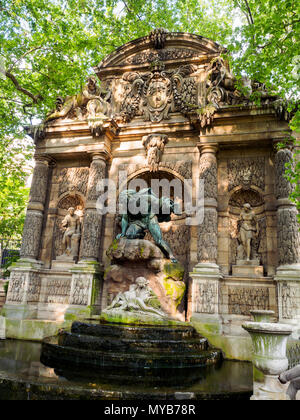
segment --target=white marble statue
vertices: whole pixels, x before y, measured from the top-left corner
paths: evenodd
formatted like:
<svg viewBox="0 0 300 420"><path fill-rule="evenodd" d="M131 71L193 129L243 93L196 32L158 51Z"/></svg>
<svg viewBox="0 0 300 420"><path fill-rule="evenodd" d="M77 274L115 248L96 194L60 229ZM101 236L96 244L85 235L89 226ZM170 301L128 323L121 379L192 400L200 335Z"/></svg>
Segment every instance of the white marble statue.
<svg viewBox="0 0 300 420"><path fill-rule="evenodd" d="M135 282L135 284L130 285L129 290L123 293L120 292L114 299L110 306L105 309L105 312L108 313L113 310L134 312L147 313L158 315L160 317L166 317L166 315L161 311L151 306L150 302L155 296L153 292L148 285L149 284L148 280L143 277L138 277Z"/></svg>

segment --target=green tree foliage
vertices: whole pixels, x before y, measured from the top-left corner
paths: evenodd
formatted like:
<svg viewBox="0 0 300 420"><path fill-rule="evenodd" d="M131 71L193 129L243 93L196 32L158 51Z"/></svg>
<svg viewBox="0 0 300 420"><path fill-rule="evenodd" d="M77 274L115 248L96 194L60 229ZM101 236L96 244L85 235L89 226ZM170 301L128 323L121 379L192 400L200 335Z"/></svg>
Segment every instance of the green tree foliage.
<svg viewBox="0 0 300 420"><path fill-rule="evenodd" d="M264 83L269 90L275 90L281 97L290 101L289 110L295 109L295 103L299 102L300 82L300 2L296 0L233 0L234 4L243 14L242 24L237 27L233 33L232 41L228 46L234 57L233 63L235 70L238 74L243 72L253 79ZM292 199L297 203L300 211L300 166L299 143L294 139L296 147L295 160L287 169L287 177L295 186L295 191L292 195ZM300 109L298 109L290 125L295 132L300 132Z"/></svg>
<svg viewBox="0 0 300 420"><path fill-rule="evenodd" d="M32 156L32 145L26 141L14 140L9 140L6 138L2 140L0 150L0 238L2 248L8 248L11 240L15 240L21 237L25 215L25 210L28 198L29 190L26 186L26 182L30 171L30 160Z"/></svg>

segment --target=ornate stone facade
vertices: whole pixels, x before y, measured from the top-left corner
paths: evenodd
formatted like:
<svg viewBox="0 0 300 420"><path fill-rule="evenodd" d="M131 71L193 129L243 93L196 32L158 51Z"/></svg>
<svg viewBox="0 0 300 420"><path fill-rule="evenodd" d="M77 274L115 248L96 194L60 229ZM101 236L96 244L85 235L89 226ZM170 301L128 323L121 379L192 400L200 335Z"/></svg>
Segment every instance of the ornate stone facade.
<svg viewBox="0 0 300 420"><path fill-rule="evenodd" d="M175 33L156 30L148 36L124 45L104 59L95 69L98 79L90 77L79 94L57 100L55 109L41 126L32 129L37 149L37 160L25 225L20 260L13 269L5 311L15 319L46 319L59 323L66 319L85 318L104 309L119 292L126 292L137 277L137 266L125 265L120 273L113 266L108 277L106 270L110 263L106 252L121 229L116 213L98 214L99 182L107 178L116 185L116 195L133 180L142 179L150 188L152 180L178 181L182 187L185 180L193 180L193 187L189 192L194 209L198 200L196 183L201 178L204 182L204 222L195 226L190 223L194 218L184 206L183 214L175 214L160 225L163 239L168 243L185 271L180 286L169 278L159 285L172 295L174 308L186 287L188 298L180 303L182 320L196 319L199 329L208 324L210 334L222 337L238 337L241 333L241 319L249 318L249 309L273 309L285 322L299 321L299 291L297 265L299 261L299 238L296 207L287 200L292 189L284 175L286 163L291 161L293 151L286 149L274 152L273 143L281 140L288 127L285 121L288 115L273 94L269 94L263 85L243 79L242 83L252 92L259 91L262 99L262 107L252 103L249 96L236 90L236 79L221 54L224 49L212 41L196 35ZM247 202L252 207L258 226L251 238L251 257L259 266L255 275L238 275L232 268L246 256L242 242L239 218L243 207ZM62 222L72 206L82 223L79 258L64 259ZM176 197L173 186L169 198L186 204L186 197ZM113 189L106 198L109 205L114 199ZM121 180L120 171L127 171L128 179ZM157 270L157 261L153 262L152 272ZM157 286L158 297L163 295ZM144 269L142 260L138 269Z"/></svg>

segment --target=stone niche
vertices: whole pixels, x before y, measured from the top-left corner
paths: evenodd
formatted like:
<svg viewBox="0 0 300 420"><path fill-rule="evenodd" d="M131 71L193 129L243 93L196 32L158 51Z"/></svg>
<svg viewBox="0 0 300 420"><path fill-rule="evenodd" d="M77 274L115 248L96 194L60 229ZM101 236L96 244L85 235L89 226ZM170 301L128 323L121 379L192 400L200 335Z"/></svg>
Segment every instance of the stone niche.
<svg viewBox="0 0 300 420"><path fill-rule="evenodd" d="M194 206L197 199L197 181L204 179L203 222L195 225L188 223L195 215L183 213L160 225L163 237L170 245L184 272L181 280L186 289L177 308L182 320L191 320L199 331L210 336L211 342L228 350L243 333L241 327L243 322L250 319L250 310L271 308L282 322L293 322L295 335L300 326L299 301L300 246L296 207L288 200L292 187L284 177L285 165L293 158L293 151L287 148L278 151L275 146L285 138L289 128L283 106L278 97L267 92L263 84L241 80L252 92L259 91L262 105L258 106L236 89L236 79L222 56L223 48L211 40L192 34L154 32L150 35L133 41L116 50L94 68L95 76L90 76L80 92L74 97L58 98L52 111L41 126L33 127L31 133L36 145L36 162L23 236L20 261L12 268L9 290L3 310L8 337L38 339L55 332L72 320L98 315L110 304L119 292L126 292L138 274L143 273L163 302L168 285L176 306L179 302L175 295L174 273L162 275L164 267L154 269L150 258L131 265L111 254L111 247L120 231L120 221L116 212L101 215L97 210L98 184L107 178L116 185L116 194L133 179L142 179L149 187L152 180L192 180L193 186L189 192ZM76 256L71 253L72 246L65 236L66 228L72 237L72 224L79 230L74 233L79 248ZM253 222L250 245L246 233L248 216ZM155 245L148 233L144 239L149 249ZM64 257L66 246L70 248L68 258ZM70 208L75 210L65 223ZM169 264L160 256L160 265ZM106 202L114 200L112 192ZM238 352L228 356L240 358ZM245 219L239 222L243 210ZM125 180L120 174L126 171Z"/></svg>

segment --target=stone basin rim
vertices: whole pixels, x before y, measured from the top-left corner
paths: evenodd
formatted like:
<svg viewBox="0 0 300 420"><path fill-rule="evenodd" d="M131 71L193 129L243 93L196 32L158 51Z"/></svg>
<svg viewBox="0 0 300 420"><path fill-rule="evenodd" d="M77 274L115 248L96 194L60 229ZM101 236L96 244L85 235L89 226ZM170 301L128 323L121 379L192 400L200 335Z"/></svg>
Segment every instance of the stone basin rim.
<svg viewBox="0 0 300 420"><path fill-rule="evenodd" d="M283 335L289 335L293 332L293 328L289 325L285 324L279 324L263 322L247 322L242 325L242 328L249 332L254 332L266 334Z"/></svg>

